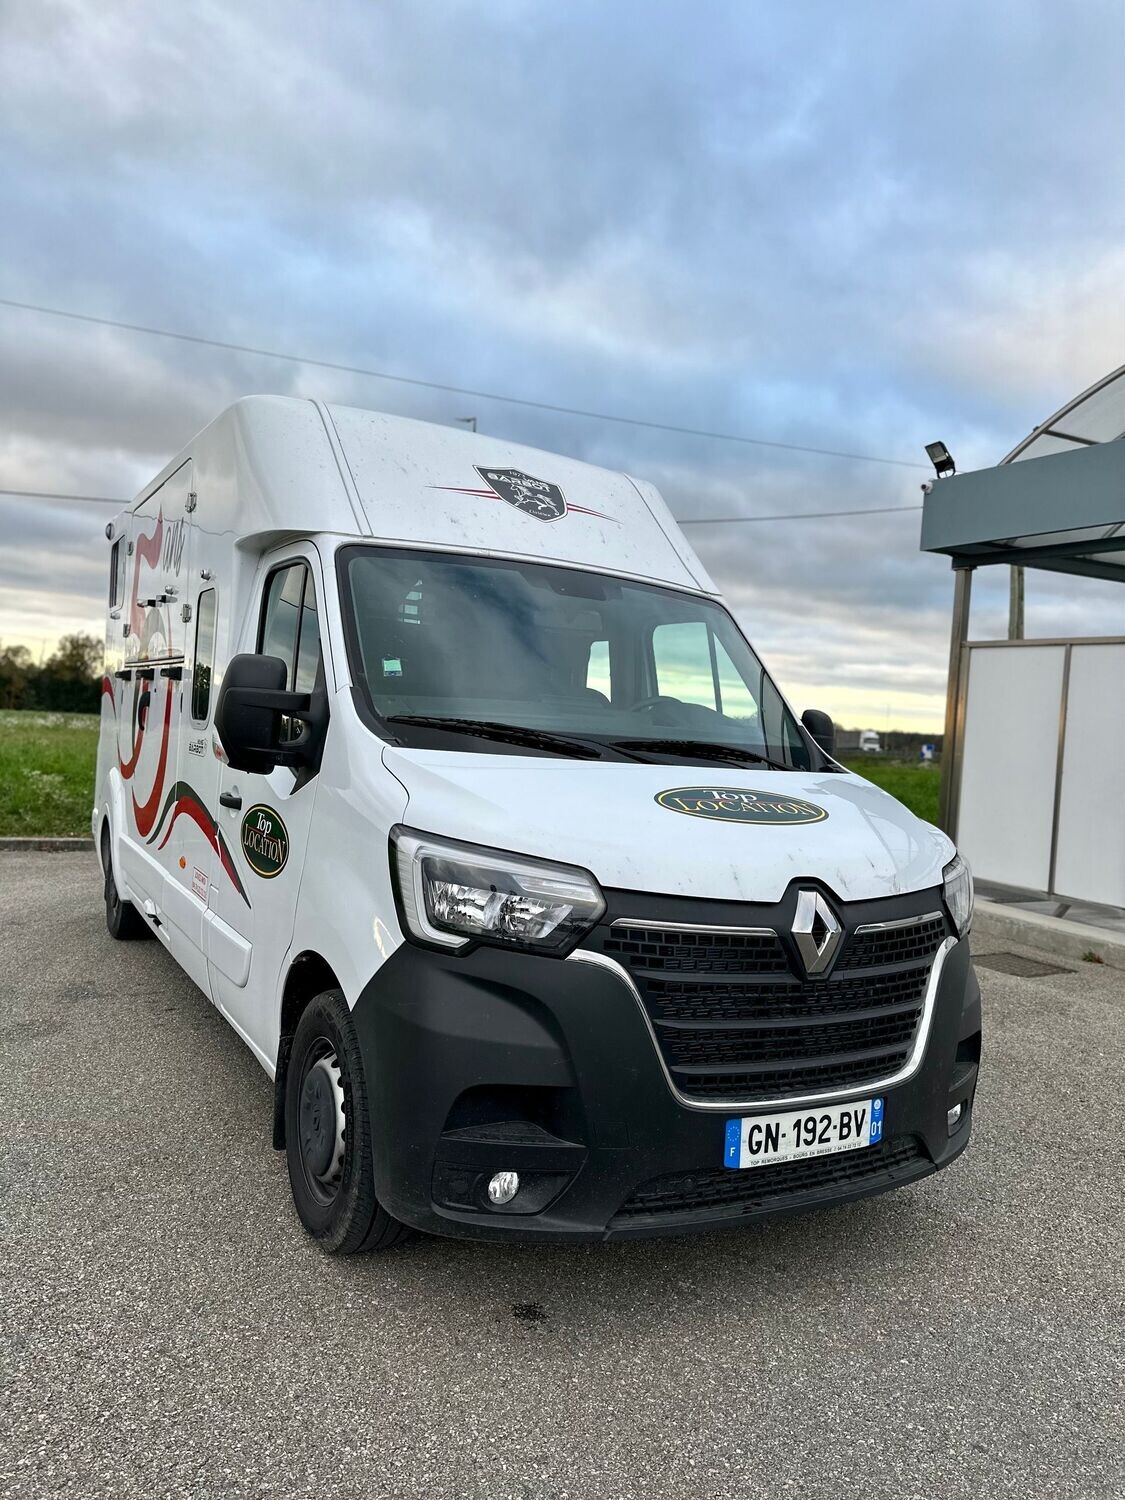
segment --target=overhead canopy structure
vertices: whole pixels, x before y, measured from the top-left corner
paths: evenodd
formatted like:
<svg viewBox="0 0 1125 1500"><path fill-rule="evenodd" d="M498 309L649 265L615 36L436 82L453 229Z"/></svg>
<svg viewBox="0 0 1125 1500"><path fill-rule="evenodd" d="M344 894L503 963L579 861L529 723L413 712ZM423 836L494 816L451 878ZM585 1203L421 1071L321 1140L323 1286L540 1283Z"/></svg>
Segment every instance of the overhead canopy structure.
<svg viewBox="0 0 1125 1500"><path fill-rule="evenodd" d="M986 881L1018 891L1050 894L1064 904L1077 901L1125 907L1125 638L967 641L972 574L980 566L1003 564L1125 582L1125 371L1124 366L1095 384L1035 429L995 468L940 478L925 488L921 549L950 556L956 579L943 758L940 821Z"/></svg>
<svg viewBox="0 0 1125 1500"><path fill-rule="evenodd" d="M997 467L958 475L934 483L924 501L921 549L949 555L959 567L1006 563L1125 581L1125 442L1116 441L1125 435L1125 365L1086 390L1035 429Z"/></svg>

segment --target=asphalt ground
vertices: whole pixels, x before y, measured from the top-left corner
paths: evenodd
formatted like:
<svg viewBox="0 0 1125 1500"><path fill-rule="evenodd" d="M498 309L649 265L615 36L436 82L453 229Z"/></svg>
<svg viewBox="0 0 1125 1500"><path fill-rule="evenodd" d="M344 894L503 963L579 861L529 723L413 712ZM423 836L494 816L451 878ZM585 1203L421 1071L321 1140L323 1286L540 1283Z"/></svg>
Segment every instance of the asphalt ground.
<svg viewBox="0 0 1125 1500"><path fill-rule="evenodd" d="M284 1160L270 1148L271 1085L234 1034L156 943L113 944L105 933L92 855L13 853L0 859L0 1495L455 1497L464 1500L790 1495L808 1497L1122 1496L1125 1491L1123 1148L1125 1141L1125 974L1079 962L1056 978L1017 979L983 969L987 1050L972 1146L946 1173L876 1200L735 1232L583 1249L521 1248L422 1239L388 1256L334 1261L317 1251L292 1214Z"/></svg>

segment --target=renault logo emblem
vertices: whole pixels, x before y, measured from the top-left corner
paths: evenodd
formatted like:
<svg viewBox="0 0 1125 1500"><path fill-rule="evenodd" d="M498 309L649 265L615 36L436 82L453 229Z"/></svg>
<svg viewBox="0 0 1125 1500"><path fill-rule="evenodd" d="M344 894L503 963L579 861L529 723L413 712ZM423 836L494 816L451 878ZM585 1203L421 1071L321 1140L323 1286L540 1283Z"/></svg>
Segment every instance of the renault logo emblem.
<svg viewBox="0 0 1125 1500"><path fill-rule="evenodd" d="M842 939L843 934L840 922L825 899L816 890L802 889L798 894L796 910L791 930L794 941L807 975L821 974L830 966Z"/></svg>

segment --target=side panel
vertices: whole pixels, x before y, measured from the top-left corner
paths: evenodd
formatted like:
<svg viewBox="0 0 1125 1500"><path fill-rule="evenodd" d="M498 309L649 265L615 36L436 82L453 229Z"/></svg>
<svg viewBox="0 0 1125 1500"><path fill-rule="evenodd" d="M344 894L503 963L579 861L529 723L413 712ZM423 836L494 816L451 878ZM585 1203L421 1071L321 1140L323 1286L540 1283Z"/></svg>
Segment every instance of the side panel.
<svg viewBox="0 0 1125 1500"><path fill-rule="evenodd" d="M1125 839L1107 835L1107 819L1113 818L1125 804L1125 644L1083 645L1072 645L1067 699L1066 734L1059 802L1058 841L1053 889L1061 894L1112 905L1125 905Z"/></svg>
<svg viewBox="0 0 1125 1500"><path fill-rule="evenodd" d="M199 922L190 902L183 899L167 831L182 746L184 646L186 634L182 603L190 551L192 466L188 460L129 517L129 547L125 563L125 599L119 615L123 649L120 662L103 685L103 715L111 713L114 726L112 763L104 768L115 827L117 862L124 893L153 921L158 934L197 983L206 979L201 959ZM109 639L114 640L116 620L111 614Z"/></svg>
<svg viewBox="0 0 1125 1500"><path fill-rule="evenodd" d="M1027 647L1017 649L971 649L957 841L979 879L1038 890L1049 889L1056 766L1065 648L1060 646Z"/></svg>
<svg viewBox="0 0 1125 1500"><path fill-rule="evenodd" d="M193 972L204 989L211 993L205 954L205 924L211 898L214 856L221 847L217 823L219 766L215 746L213 724L216 697L215 670L218 646L231 609L229 542L198 525L193 525L183 591L185 661L183 665L175 778L168 781L159 827L158 848L165 857L165 901L170 918L176 922L190 947Z"/></svg>

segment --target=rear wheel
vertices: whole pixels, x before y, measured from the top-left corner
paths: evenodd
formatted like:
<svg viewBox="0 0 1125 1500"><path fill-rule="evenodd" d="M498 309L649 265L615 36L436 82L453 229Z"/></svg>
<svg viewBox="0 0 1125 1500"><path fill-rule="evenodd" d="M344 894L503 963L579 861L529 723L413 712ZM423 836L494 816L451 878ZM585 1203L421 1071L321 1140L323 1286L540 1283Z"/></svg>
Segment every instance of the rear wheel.
<svg viewBox="0 0 1125 1500"><path fill-rule="evenodd" d="M122 898L118 890L113 872L109 832L107 826L102 835L102 861L104 873L104 892L106 923L110 935L116 940L130 941L150 937L150 929L132 903Z"/></svg>
<svg viewBox="0 0 1125 1500"><path fill-rule="evenodd" d="M379 1204L374 1188L369 1113L360 1053L347 1004L340 990L330 990L312 999L298 1022L286 1073L285 1124L287 1162L294 1202L301 1221L326 1252L337 1253L388 1249L410 1233Z"/></svg>

